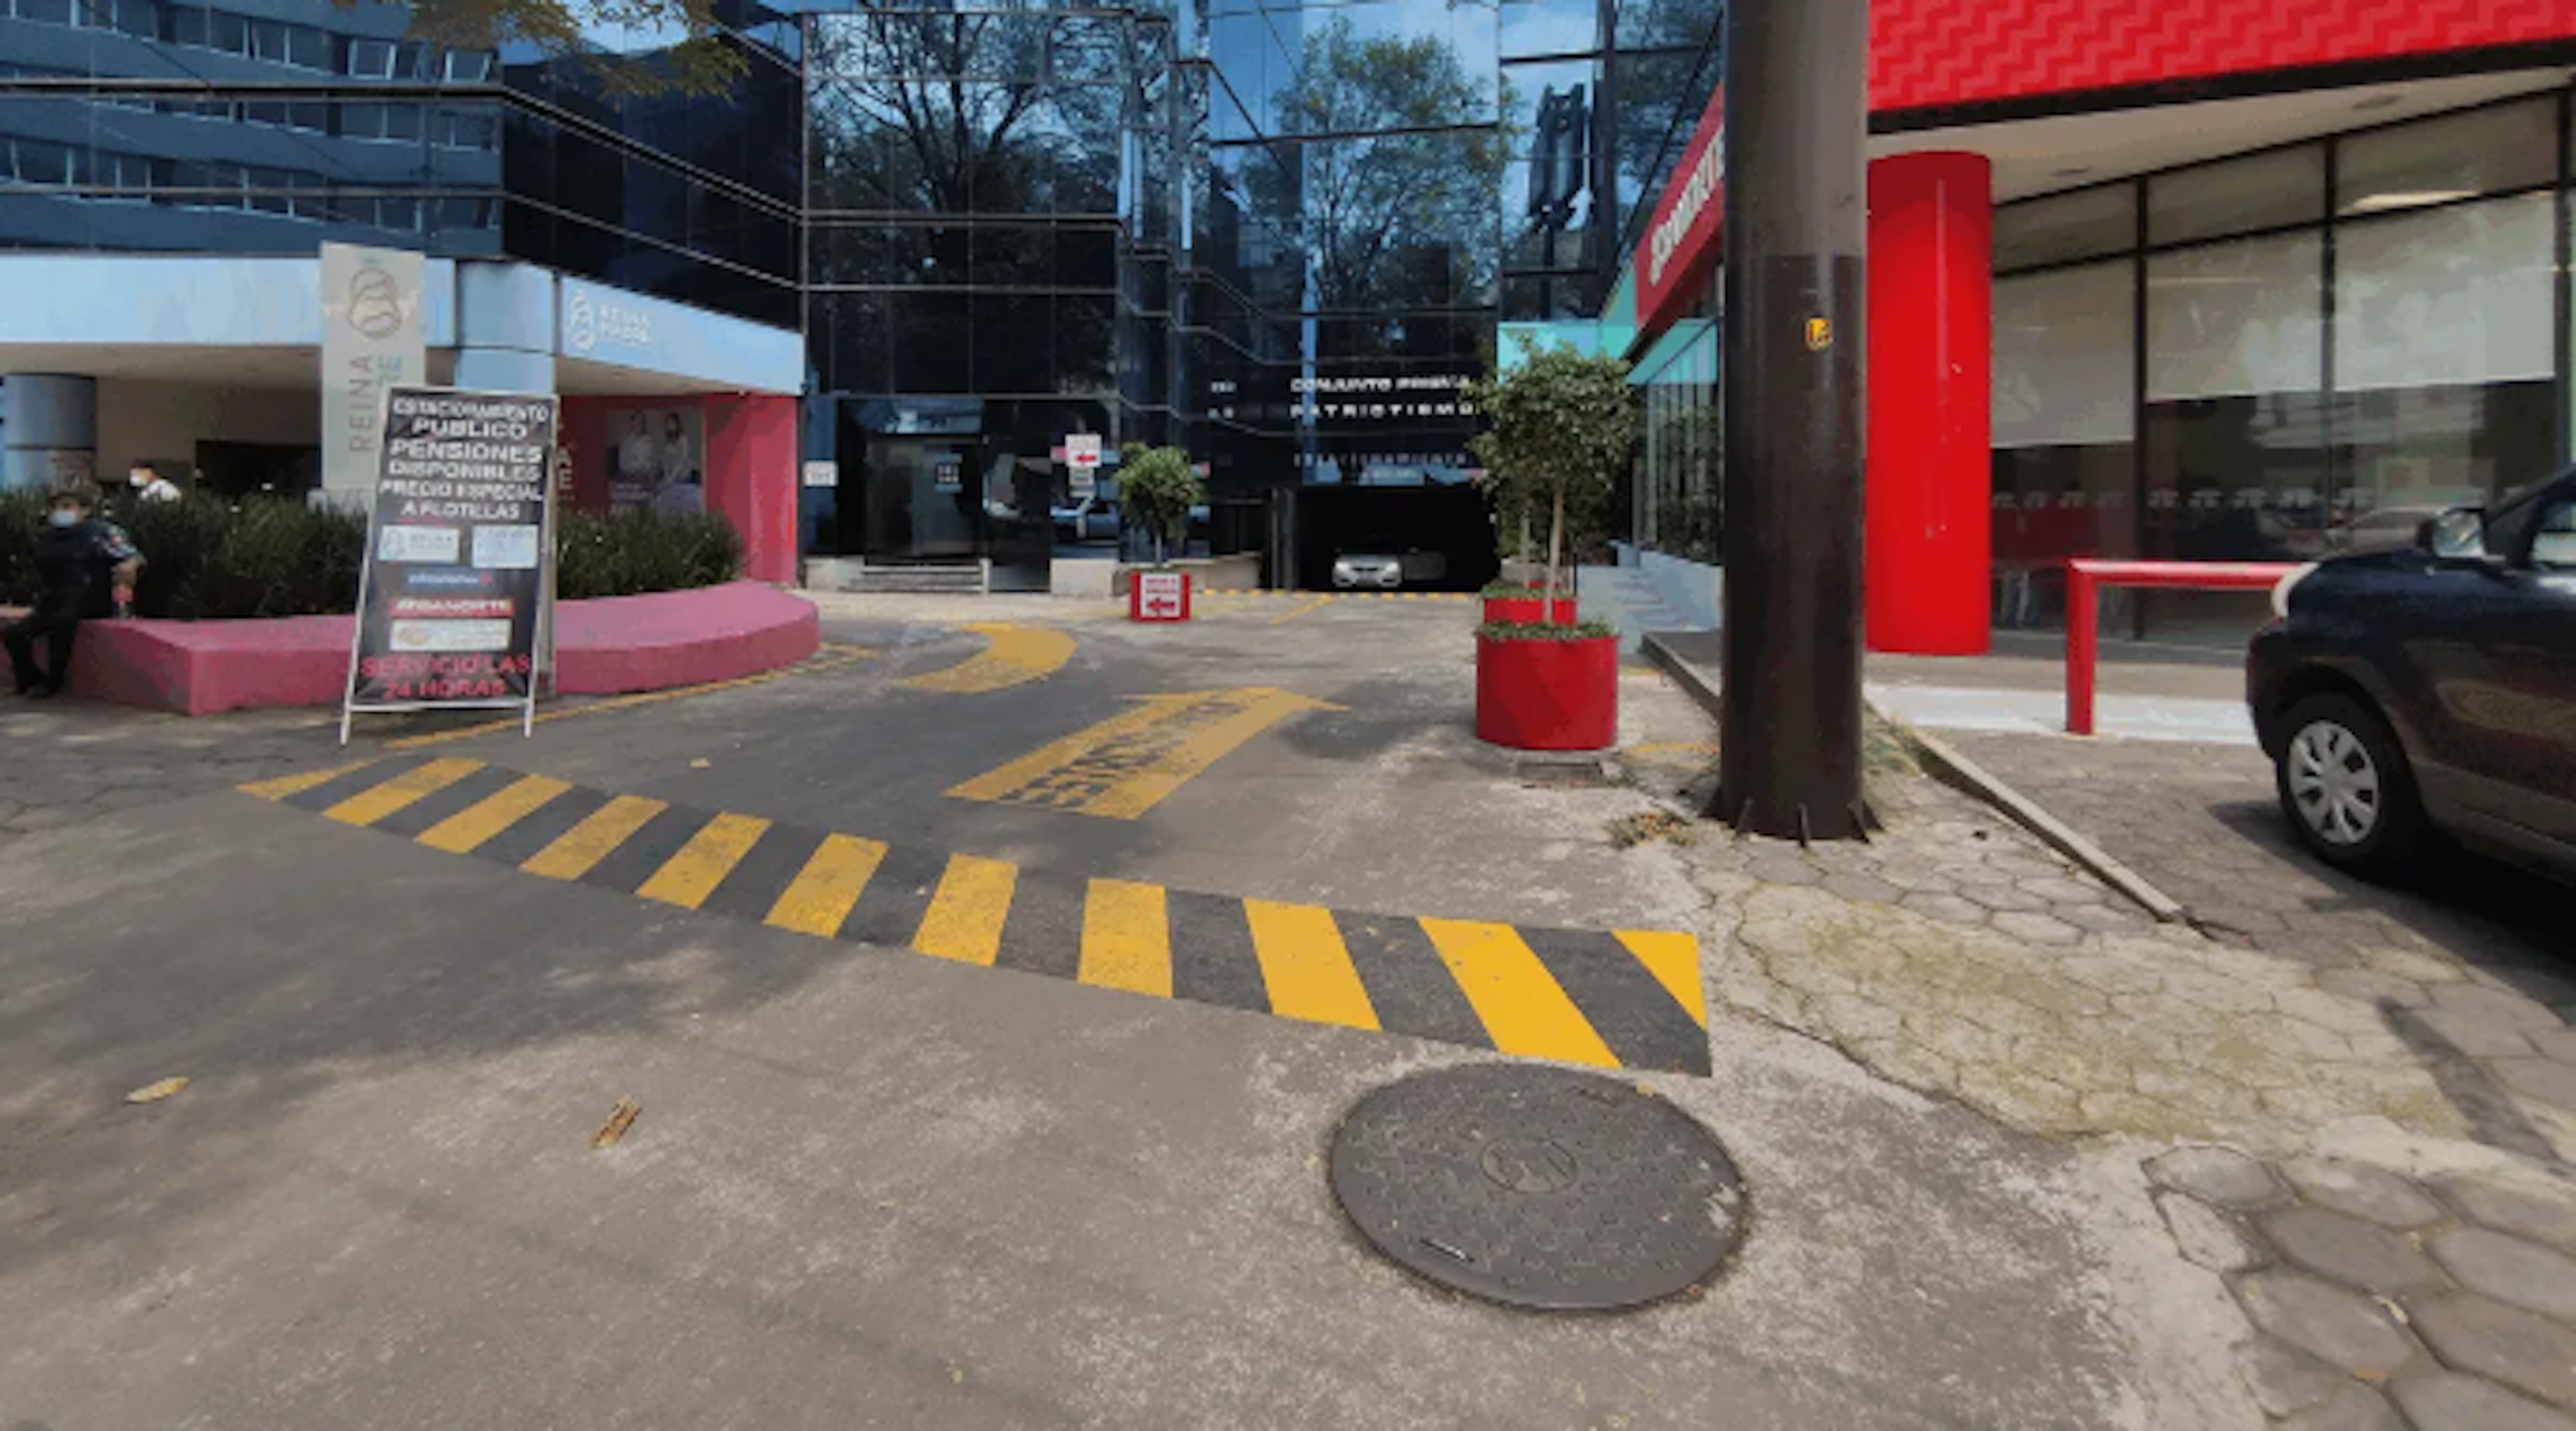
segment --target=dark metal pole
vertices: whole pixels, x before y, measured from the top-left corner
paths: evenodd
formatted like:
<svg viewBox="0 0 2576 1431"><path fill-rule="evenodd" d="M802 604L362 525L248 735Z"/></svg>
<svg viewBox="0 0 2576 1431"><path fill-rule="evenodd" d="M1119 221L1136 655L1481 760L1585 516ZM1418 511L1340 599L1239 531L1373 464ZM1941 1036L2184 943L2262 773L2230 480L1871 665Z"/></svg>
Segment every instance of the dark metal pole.
<svg viewBox="0 0 2576 1431"><path fill-rule="evenodd" d="M1862 783L1862 598L1867 0L1732 0L1726 12L1722 405L1725 430L1720 784L1714 813L1740 830L1799 839L1846 839L1867 833Z"/></svg>

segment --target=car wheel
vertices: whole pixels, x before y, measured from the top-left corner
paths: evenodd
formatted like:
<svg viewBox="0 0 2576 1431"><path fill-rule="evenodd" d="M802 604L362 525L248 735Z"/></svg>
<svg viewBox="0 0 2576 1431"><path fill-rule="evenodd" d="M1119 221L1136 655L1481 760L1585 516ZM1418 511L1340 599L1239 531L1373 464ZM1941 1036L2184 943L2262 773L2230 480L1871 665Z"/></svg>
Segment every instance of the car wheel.
<svg viewBox="0 0 2576 1431"><path fill-rule="evenodd" d="M2394 872L2423 848L2429 828L2404 751L2385 721L2368 705L2346 694L2329 693L2300 700L2282 720L2287 736L2276 762L2276 785L2284 812L2303 845L2328 863L2357 874L2378 878Z"/></svg>

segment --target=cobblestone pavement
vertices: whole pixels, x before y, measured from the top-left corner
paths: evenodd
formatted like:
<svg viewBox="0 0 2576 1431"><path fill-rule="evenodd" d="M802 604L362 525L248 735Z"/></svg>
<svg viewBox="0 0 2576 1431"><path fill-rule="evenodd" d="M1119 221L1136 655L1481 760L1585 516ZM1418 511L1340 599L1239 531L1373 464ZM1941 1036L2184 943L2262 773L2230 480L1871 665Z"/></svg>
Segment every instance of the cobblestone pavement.
<svg viewBox="0 0 2576 1431"><path fill-rule="evenodd" d="M2300 852L2275 803L2269 766L2259 752L2226 747L2131 741L1960 735L1944 738L2184 904L2216 941L2305 965L2320 989L2368 1005L2437 1079L2480 1139L2520 1152L2576 1157L2576 943L2568 891L2512 869L2465 856L2438 858L2410 888L2381 888L2333 872Z"/></svg>
<svg viewBox="0 0 2576 1431"><path fill-rule="evenodd" d="M1744 1012L1829 1043L1876 1072L1924 1091L1955 1098L2016 1127L2043 1134L2238 1138L2268 1149L2298 1148L2303 1130L2342 1119L2377 1117L2429 1135L2458 1136L2466 1122L2373 1006L2321 989L2311 968L2158 923L1980 804L1916 774L1875 777L1871 794L1889 827L1872 842L1797 846L1709 831L1685 851L1725 949L1712 970L1712 997ZM1704 788L1696 781L1671 793L1694 800Z"/></svg>
<svg viewBox="0 0 2576 1431"><path fill-rule="evenodd" d="M2268 1165L2234 1149L2207 1145L2176 1148L2145 1161L2156 1205L2184 1257L2220 1277L2254 1330L2243 1368L2259 1406L2284 1431L2576 1431L2576 1309L2576 1187L2499 1168L2430 1170L2410 1177L2364 1162L2306 1158Z"/></svg>

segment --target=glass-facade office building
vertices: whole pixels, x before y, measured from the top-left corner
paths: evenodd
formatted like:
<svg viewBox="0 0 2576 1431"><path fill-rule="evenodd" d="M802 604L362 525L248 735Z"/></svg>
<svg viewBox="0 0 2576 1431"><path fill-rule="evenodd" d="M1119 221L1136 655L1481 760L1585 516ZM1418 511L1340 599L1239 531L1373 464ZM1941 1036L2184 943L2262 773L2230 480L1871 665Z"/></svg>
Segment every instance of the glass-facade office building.
<svg viewBox="0 0 2576 1431"><path fill-rule="evenodd" d="M454 269L455 346L536 342L474 317L485 268L551 277L557 377L600 412L567 424L596 449L630 443L624 400L686 399L713 433L745 391L793 398L788 432L760 435L757 491L791 555L876 562L988 562L1035 585L1063 544L1115 529L1105 502L1080 511L1060 449L1069 433L1184 446L1210 475L1206 539L1222 551L1257 546L1274 490L1459 487L1471 477L1458 383L1509 359L1516 329L1626 352L1647 395L1645 454L1620 518L1642 560L1706 563L1721 531L1715 282L1639 315L1635 260L1721 75L1718 0L1189 0L1171 5L725 3L716 14L741 73L725 95L630 94L522 45L444 47L412 36L406 8L303 0L0 0L0 266L32 255L307 257L326 239L420 249ZM2186 44L2129 44L2165 6L2107 0L2069 21L2040 0L1879 0L1873 11L1873 154L1962 150L1991 160L1991 558L1997 625L2052 621L2055 562L2071 550L2197 557L2302 556L2404 527L2413 513L2544 470L2569 444L2569 99L2576 21L2540 0L2397 33L2356 21L2358 0L2200 0ZM576 284L588 311L656 302L692 342L624 356L571 341ZM0 373L114 372L123 349L22 343L0 311ZM690 365L703 331L739 347L793 338L792 362ZM280 411L255 446L309 442ZM57 301L47 340L84 337Z"/></svg>
<svg viewBox="0 0 2576 1431"><path fill-rule="evenodd" d="M991 559L998 567L1044 568L1072 496L1060 450L1067 433L1182 445L1208 467L1217 545L1249 545L1264 494L1277 486L1457 484L1469 477L1459 384L1492 365L1502 322L1593 318L1617 270L1617 234L1711 82L1709 0L1378 0L1336 5L1220 0L1169 7L811 5L793 14L733 2L718 14L742 76L723 96L622 95L581 64L520 47L447 48L412 37L401 7L244 0L223 9L164 0L0 0L0 245L19 250L296 256L327 240L418 248L440 258L520 262L802 334L806 358L796 503L803 552L887 562Z"/></svg>

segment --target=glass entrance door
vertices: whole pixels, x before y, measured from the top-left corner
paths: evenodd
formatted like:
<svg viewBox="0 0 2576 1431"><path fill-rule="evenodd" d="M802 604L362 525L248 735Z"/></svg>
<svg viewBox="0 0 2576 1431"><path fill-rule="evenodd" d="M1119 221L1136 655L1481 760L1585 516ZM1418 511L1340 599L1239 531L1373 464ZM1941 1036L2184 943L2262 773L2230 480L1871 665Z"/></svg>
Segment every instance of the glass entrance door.
<svg viewBox="0 0 2576 1431"><path fill-rule="evenodd" d="M977 441L962 438L872 435L867 439L865 464L866 558L881 561L972 561L983 552L983 487Z"/></svg>

